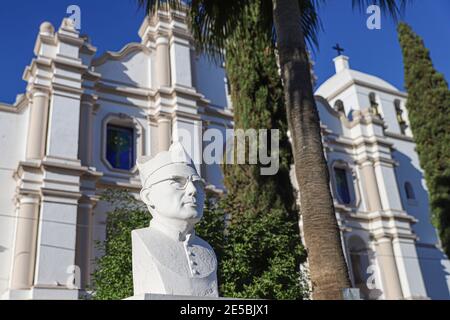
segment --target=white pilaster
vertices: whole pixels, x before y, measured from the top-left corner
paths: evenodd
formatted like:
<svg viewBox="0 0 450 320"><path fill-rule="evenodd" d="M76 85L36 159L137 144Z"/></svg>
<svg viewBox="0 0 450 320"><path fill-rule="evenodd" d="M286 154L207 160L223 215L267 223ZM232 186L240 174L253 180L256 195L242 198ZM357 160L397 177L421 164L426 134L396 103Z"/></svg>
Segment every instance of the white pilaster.
<svg viewBox="0 0 450 320"><path fill-rule="evenodd" d="M49 94L44 90L37 89L33 92L32 99L32 103L31 107L28 131L26 155L27 159L42 159L45 154L45 150L47 131L48 108L49 100Z"/></svg>
<svg viewBox="0 0 450 320"><path fill-rule="evenodd" d="M427 295L425 286L415 244L414 239L397 238L393 240L393 249L396 259L396 263L399 273L405 299L427 299Z"/></svg>
<svg viewBox="0 0 450 320"><path fill-rule="evenodd" d="M380 267L382 276L382 281L384 292L385 299L392 300L398 300L403 298L402 286L401 285L400 280L393 249L391 239L387 237L384 237L377 240L376 247L376 258Z"/></svg>
<svg viewBox="0 0 450 320"><path fill-rule="evenodd" d="M16 224L14 251L12 273L10 288L14 290L23 289L30 289L33 283L36 249L36 244L39 210L39 197L30 195L29 196L25 195L20 198L18 214Z"/></svg>

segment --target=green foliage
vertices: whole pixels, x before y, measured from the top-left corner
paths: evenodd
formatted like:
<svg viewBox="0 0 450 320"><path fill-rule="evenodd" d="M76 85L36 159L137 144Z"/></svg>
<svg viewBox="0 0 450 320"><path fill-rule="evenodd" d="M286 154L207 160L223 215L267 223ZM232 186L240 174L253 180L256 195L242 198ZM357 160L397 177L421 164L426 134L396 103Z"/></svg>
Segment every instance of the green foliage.
<svg viewBox="0 0 450 320"><path fill-rule="evenodd" d="M224 214L218 207L215 195L206 189L206 197L204 207L204 211L202 220L195 226L195 230L197 235L206 241L211 245L215 252L219 260L223 254L225 239L225 218Z"/></svg>
<svg viewBox="0 0 450 320"><path fill-rule="evenodd" d="M102 197L103 200L109 203L112 209L107 215L106 226L106 237L105 241L97 244L104 255L96 260L96 269L93 275L93 285L94 293L92 298L98 300L123 299L133 295L132 265L131 242L131 230L148 227L151 217L145 205L125 190L106 190Z"/></svg>
<svg viewBox="0 0 450 320"><path fill-rule="evenodd" d="M439 231L442 244L447 255L450 256L450 92L446 81L443 75L434 69L429 53L420 37L416 35L408 25L401 23L398 28L399 38L402 49L405 69L405 86L408 92L407 108L411 127L417 147L421 166L424 170L430 197L432 220Z"/></svg>
<svg viewBox="0 0 450 320"><path fill-rule="evenodd" d="M294 194L289 177L289 173L292 156L287 134L287 127L282 88L277 66L275 52L270 35L264 32L264 22L260 19L260 7L255 3L243 9L244 14L241 23L235 26L235 31L227 46L226 66L231 86L231 92L234 111L235 129L280 129L280 169L275 176L261 176L259 165L224 165L224 182L227 192L218 202L216 209L230 216L228 220L222 254L219 258L219 277L220 291L223 296L246 298L289 299L300 299L306 296L305 284L298 267L305 259L304 250L299 237L298 216L295 205Z"/></svg>

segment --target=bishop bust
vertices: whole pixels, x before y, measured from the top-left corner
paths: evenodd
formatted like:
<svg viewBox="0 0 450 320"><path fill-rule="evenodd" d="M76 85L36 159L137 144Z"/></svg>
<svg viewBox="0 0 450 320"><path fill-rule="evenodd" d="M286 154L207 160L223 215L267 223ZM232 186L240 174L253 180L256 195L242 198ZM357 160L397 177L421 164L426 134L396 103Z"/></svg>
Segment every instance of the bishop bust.
<svg viewBox="0 0 450 320"><path fill-rule="evenodd" d="M152 219L149 227L132 231L132 253L134 296L146 293L176 295L205 296L218 297L217 282L217 262L215 254L210 245L195 234L194 227L202 218L205 196L203 182L198 174L192 161L179 142L175 142L168 151L159 152L154 158L144 157L138 159L137 163L142 183L141 198L147 206L152 215Z"/></svg>

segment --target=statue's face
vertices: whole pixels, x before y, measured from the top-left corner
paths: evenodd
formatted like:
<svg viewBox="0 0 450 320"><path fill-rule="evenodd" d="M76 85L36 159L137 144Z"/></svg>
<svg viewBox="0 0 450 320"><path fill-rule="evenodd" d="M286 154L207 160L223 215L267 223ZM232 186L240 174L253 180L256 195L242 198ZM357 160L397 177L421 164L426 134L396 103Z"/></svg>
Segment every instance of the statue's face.
<svg viewBox="0 0 450 320"><path fill-rule="evenodd" d="M192 170L184 170L178 167L168 177L153 184L143 190L143 200L152 207L152 214L173 219L189 221L195 223L202 219L205 196L203 184L200 177L196 174L192 175Z"/></svg>

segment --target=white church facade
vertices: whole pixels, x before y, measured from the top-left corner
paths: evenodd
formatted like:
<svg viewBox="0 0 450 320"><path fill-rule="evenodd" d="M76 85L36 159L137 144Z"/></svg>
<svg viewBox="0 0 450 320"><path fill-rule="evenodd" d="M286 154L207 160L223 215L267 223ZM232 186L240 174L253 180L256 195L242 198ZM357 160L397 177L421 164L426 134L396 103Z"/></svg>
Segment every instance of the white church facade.
<svg viewBox="0 0 450 320"><path fill-rule="evenodd" d="M141 186L135 165L135 158L168 149L172 137L186 131L193 137L192 144L186 147L197 166L197 170L212 190L223 191L220 166L202 164L203 132L210 127L224 132L233 127L233 110L228 96L225 69L211 63L204 55L197 55L182 12L160 13L157 17L145 19L139 31L142 43L130 43L118 52L108 52L95 58L97 50L87 37L79 34L67 18L56 31L50 23L41 24L34 51L35 57L25 69L23 77L27 84L26 92L18 97L13 105L0 104L0 294L2 299L77 299L91 282L90 275L95 267L92 260L98 255L94 242L104 240L107 205L99 197L106 188L123 188L138 192ZM359 287L364 299L450 299L450 262L440 249L436 232L430 222L427 190L409 126L405 106L407 95L381 79L350 69L347 56L340 56L335 59L336 73L316 90L316 99L322 124L323 140L331 177L331 184L344 248L354 287ZM79 288L71 286L74 269L80 270Z"/></svg>

